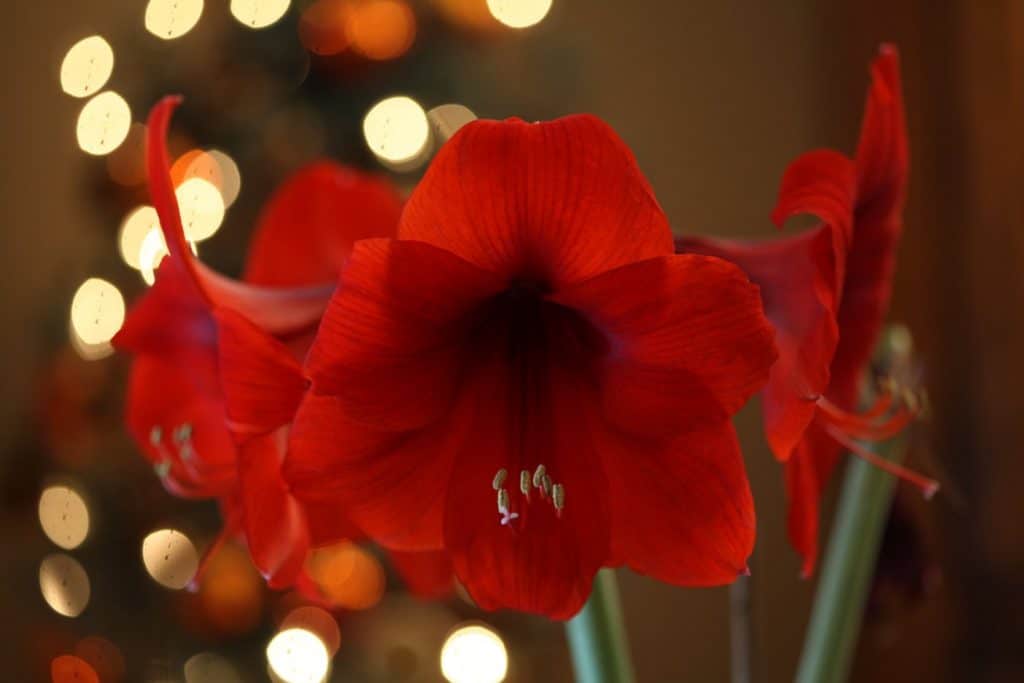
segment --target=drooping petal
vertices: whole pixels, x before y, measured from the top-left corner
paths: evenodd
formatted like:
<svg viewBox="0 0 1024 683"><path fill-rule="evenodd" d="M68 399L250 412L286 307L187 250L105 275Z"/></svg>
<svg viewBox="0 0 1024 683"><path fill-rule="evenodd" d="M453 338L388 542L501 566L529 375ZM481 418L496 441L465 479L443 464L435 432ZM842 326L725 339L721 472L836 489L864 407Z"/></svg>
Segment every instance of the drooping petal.
<svg viewBox="0 0 1024 683"><path fill-rule="evenodd" d="M718 422L734 414L765 382L776 355L771 330L764 316L758 290L736 266L718 258L695 255L677 255L637 262L614 270L553 295L552 300L583 313L609 340L611 348L602 365L602 398L607 418L624 430L649 437L671 435L709 420Z"/></svg>
<svg viewBox="0 0 1024 683"><path fill-rule="evenodd" d="M453 591L454 577L452 565L447 553L443 551L425 552L410 552L390 551L389 556L396 570L412 594L423 599L433 599L445 597Z"/></svg>
<svg viewBox="0 0 1024 683"><path fill-rule="evenodd" d="M784 173L776 205L771 214L772 221L780 228L792 216L803 214L817 216L824 223L833 227L843 238L835 240L835 247L839 255L847 248L852 238L853 224L853 209L857 191L856 167L852 161L840 153L830 150L815 150L802 155L789 164ZM837 272L837 278L841 281L844 271L840 268Z"/></svg>
<svg viewBox="0 0 1024 683"><path fill-rule="evenodd" d="M779 357L773 366L763 397L763 414L768 441L778 460L787 460L814 416L816 399L825 393L829 385L831 364L838 340L835 249L833 244L836 234L826 224L813 230L794 237L758 243L718 240L707 238L685 238L679 245L682 251L718 256L738 265L760 288L765 312L775 331Z"/></svg>
<svg viewBox="0 0 1024 683"><path fill-rule="evenodd" d="M239 481L244 510L245 531L250 553L255 565L268 581L271 588L291 587L301 570L310 546L309 534L301 507L290 493L281 475L281 462L287 439L286 429L247 439L239 450Z"/></svg>
<svg viewBox="0 0 1024 683"><path fill-rule="evenodd" d="M676 585L705 586L732 583L745 569L754 544L755 532L754 505L735 433L730 421L723 420L663 441L654 441L610 432L600 442L609 484L609 499L612 503L612 555L614 564L625 564L639 572Z"/></svg>
<svg viewBox="0 0 1024 683"><path fill-rule="evenodd" d="M666 219L628 148L606 124L591 116L579 115L543 123L476 121L464 126L440 151L406 205L399 229L400 238L425 241L450 251L468 261L506 278L517 277L543 282L554 289L630 262L672 253L671 234Z"/></svg>
<svg viewBox="0 0 1024 683"><path fill-rule="evenodd" d="M450 253L424 243L400 240L365 240L358 243L323 320L307 364L316 392L336 395L348 419L385 431L416 428L431 423L446 412L458 381L458 367L463 359L466 327L474 322L467 316L481 302L502 289L496 278Z"/></svg>
<svg viewBox="0 0 1024 683"><path fill-rule="evenodd" d="M787 518L787 525L790 542L802 558L801 574L806 578L813 574L816 565L819 548L819 533L821 500L825 489L839 459L841 448L813 421L792 457L785 463L785 481L789 502Z"/></svg>
<svg viewBox="0 0 1024 683"><path fill-rule="evenodd" d="M244 279L255 284L292 287L336 282L341 267L356 240L377 237L394 237L403 204L396 191L385 179L366 174L330 161L320 161L303 168L292 176L278 189L264 208L250 248Z"/></svg>
<svg viewBox="0 0 1024 683"><path fill-rule="evenodd" d="M291 423L306 390L307 384L299 364L283 344L261 330L241 315L229 309L219 308L213 312L218 328L219 366L227 416L231 423L231 429L237 434L266 433Z"/></svg>
<svg viewBox="0 0 1024 683"><path fill-rule="evenodd" d="M872 80L868 93L857 153L858 203L862 211L876 203L881 205L875 211L888 213L902 205L909 169L909 153L903 102L898 50L892 45L884 44L872 65Z"/></svg>

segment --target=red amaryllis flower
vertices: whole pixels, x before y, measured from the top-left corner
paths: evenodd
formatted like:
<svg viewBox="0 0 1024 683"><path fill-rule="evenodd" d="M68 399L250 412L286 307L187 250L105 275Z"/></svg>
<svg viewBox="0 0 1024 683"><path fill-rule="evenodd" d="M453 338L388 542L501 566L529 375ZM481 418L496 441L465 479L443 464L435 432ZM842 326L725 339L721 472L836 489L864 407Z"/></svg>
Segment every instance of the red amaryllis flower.
<svg viewBox="0 0 1024 683"><path fill-rule="evenodd" d="M546 123L479 121L466 125L442 148L405 207L396 239L363 240L354 247L310 353L307 369L325 406L300 409L292 432L298 437L283 469L294 493L310 508L332 499L366 532L386 546L407 550L445 549L475 602L487 609L508 607L567 619L583 605L598 567L622 565L679 585L731 583L744 569L754 540L754 512L746 475L730 418L764 382L776 354L756 289L738 268L717 258L674 254L669 225L627 147L605 124L586 115Z"/></svg>
<svg viewBox="0 0 1024 683"><path fill-rule="evenodd" d="M299 369L335 283L339 269L356 239L393 234L401 208L401 202L389 184L324 161L301 170L277 192L263 212L246 268L246 283L231 281L206 269L188 250L168 170L165 137L176 99L166 99L154 109L149 121L148 164L151 191L170 253L158 272L156 283L131 312L114 344L135 354L128 398L128 425L145 453L156 465L168 490L180 495L220 498L227 522L221 539L242 527L254 562L275 588L293 584L300 575L309 547L358 533L343 516L317 517L318 524L311 528L280 476L280 464L287 447L287 428L307 385ZM267 391L262 403L252 406L231 401L238 370L264 361L266 346L281 351L290 374L269 374L260 380ZM436 559L428 558L432 572ZM299 587L311 588L307 579Z"/></svg>
<svg viewBox="0 0 1024 683"><path fill-rule="evenodd" d="M785 463L785 479L790 501L788 525L790 540L803 558L803 574L812 574L818 553L819 500L842 451L846 449L922 487L930 496L938 485L895 465L857 444L855 440L880 441L899 433L914 417L913 399L894 386L882 394L877 403L860 414L856 413L861 383L888 306L907 185L908 151L896 48L884 45L872 68L872 82L856 157L853 161L835 151L813 151L796 159L785 172L778 203L771 217L778 226L797 213L812 213L822 220L820 227L795 237L760 243L691 238L679 241L680 252L717 255L740 265L761 288L766 313L776 330L780 356L764 392L764 419L768 440L777 458Z"/></svg>

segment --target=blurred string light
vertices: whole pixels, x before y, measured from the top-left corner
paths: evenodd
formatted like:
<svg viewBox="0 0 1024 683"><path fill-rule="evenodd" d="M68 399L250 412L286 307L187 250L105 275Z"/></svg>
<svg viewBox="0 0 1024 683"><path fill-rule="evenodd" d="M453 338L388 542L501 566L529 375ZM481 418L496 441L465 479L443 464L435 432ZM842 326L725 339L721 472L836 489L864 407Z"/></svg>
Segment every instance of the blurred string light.
<svg viewBox="0 0 1024 683"><path fill-rule="evenodd" d="M211 652L204 652L191 657L185 662L184 669L185 683L242 683L242 679L238 671L230 661L224 657Z"/></svg>
<svg viewBox="0 0 1024 683"><path fill-rule="evenodd" d="M104 86L112 74L114 63L114 53L109 43L100 35L93 35L80 40L69 49L62 62L60 70L60 80L63 91L69 95L80 98L93 95Z"/></svg>
<svg viewBox="0 0 1024 683"><path fill-rule="evenodd" d="M396 58L408 51L414 41L416 33L416 21L412 8L403 0L365 0L352 4L345 18L346 37L356 52L370 59L383 61Z"/></svg>
<svg viewBox="0 0 1024 683"><path fill-rule="evenodd" d="M316 635L327 649L329 656L333 656L340 646L341 635L337 622L331 614L322 608L311 605L305 605L292 610L281 623L281 630L299 628L310 632Z"/></svg>
<svg viewBox="0 0 1024 683"><path fill-rule="evenodd" d="M163 259L169 254L163 234L158 225L150 228L144 237L139 248L138 258L140 274L146 284L151 286L155 283L156 272ZM193 254L198 256L198 250L195 241L190 241L189 245Z"/></svg>
<svg viewBox="0 0 1024 683"><path fill-rule="evenodd" d="M99 679L102 683L118 683L125 679L125 660L117 646L109 640L99 636L88 636L77 643L74 649L74 654L89 664L98 675Z"/></svg>
<svg viewBox="0 0 1024 683"><path fill-rule="evenodd" d="M175 185L179 186L190 178L199 178L206 181L215 187L221 195L224 208L229 207L238 196L241 186L240 172L234 160L224 152L214 149L207 151L195 149L180 156L171 167L171 175Z"/></svg>
<svg viewBox="0 0 1024 683"><path fill-rule="evenodd" d="M435 7L448 19L458 25L472 30L489 32L501 27L490 11L485 0L432 0Z"/></svg>
<svg viewBox="0 0 1024 683"><path fill-rule="evenodd" d="M54 543L67 551L79 546L86 538L89 528L89 512L84 500L77 492L65 486L52 486L44 490L40 497L38 508L39 520L44 533Z"/></svg>
<svg viewBox="0 0 1024 683"><path fill-rule="evenodd" d="M51 663L51 683L100 683L100 677L89 663L74 655L62 655L53 659Z"/></svg>
<svg viewBox="0 0 1024 683"><path fill-rule="evenodd" d="M508 663L506 648L501 638L493 631L483 626L475 624L458 628L446 640L442 648L440 660L442 673L449 683L501 683L506 678Z"/></svg>
<svg viewBox="0 0 1024 683"><path fill-rule="evenodd" d="M487 0L487 6L494 18L508 27L519 29L530 27L542 21L548 13L552 5L552 0Z"/></svg>
<svg viewBox="0 0 1024 683"><path fill-rule="evenodd" d="M439 141L444 142L451 138L461 127L477 119L476 115L467 107L457 104L445 104L431 109L427 114L429 120Z"/></svg>
<svg viewBox="0 0 1024 683"><path fill-rule="evenodd" d="M145 10L144 23L147 30L154 35L165 40L170 40L178 38L186 34L199 22L203 9L203 0L149 0Z"/></svg>
<svg viewBox="0 0 1024 683"><path fill-rule="evenodd" d="M197 242L213 236L221 226L225 213L225 202L217 187L205 179L197 177L189 177L175 189L186 239Z"/></svg>
<svg viewBox="0 0 1024 683"><path fill-rule="evenodd" d="M88 604L90 597L90 583L84 568L71 556L61 553L48 555L40 565L39 576L40 589L45 602L58 614L73 618L81 614Z"/></svg>
<svg viewBox="0 0 1024 683"><path fill-rule="evenodd" d="M363 131L367 145L381 163L395 170L406 171L418 167L426 160L430 141L430 127L426 113L416 101L406 96L393 96L378 102L366 114L363 121Z"/></svg>
<svg viewBox="0 0 1024 683"><path fill-rule="evenodd" d="M79 114L76 130L77 140L80 148L89 154L99 156L108 154L118 148L128 135L132 123L130 107L122 96L113 91L106 91L95 96L86 103Z"/></svg>
<svg viewBox="0 0 1024 683"><path fill-rule="evenodd" d="M71 308L71 323L74 334L82 341L91 345L107 343L117 332L123 323L125 315L125 304L122 295L113 284L98 278L90 278L79 287L73 298Z"/></svg>
<svg viewBox="0 0 1024 683"><path fill-rule="evenodd" d="M328 602L333 606L356 610L364 610L375 606L382 598L386 585L384 571L376 557L357 545L347 541L343 541L332 545L316 549L312 552L307 567L311 578Z"/></svg>
<svg viewBox="0 0 1024 683"><path fill-rule="evenodd" d="M259 29L268 27L280 20L287 11L290 5L290 0L231 0L230 7L231 14L241 23L253 29Z"/></svg>
<svg viewBox="0 0 1024 683"><path fill-rule="evenodd" d="M347 49L348 41L346 30L350 7L345 0L317 0L303 10L299 23L299 34L300 40L307 50L321 56L337 55Z"/></svg>
<svg viewBox="0 0 1024 683"><path fill-rule="evenodd" d="M159 218L154 207L146 205L132 210L121 223L118 240L119 251L122 258L127 265L136 270L141 270L142 266L141 253L144 241L152 230L159 234Z"/></svg>
<svg viewBox="0 0 1024 683"><path fill-rule="evenodd" d="M289 628L278 633L267 646L266 653L270 673L283 683L320 683L326 679L329 668L330 658L326 646L313 632L300 628Z"/></svg>
<svg viewBox="0 0 1024 683"><path fill-rule="evenodd" d="M190 539L182 533L173 529L162 529L148 534L142 544L142 558L146 570L155 581L165 587L177 590L185 588L192 579L198 568L198 554Z"/></svg>

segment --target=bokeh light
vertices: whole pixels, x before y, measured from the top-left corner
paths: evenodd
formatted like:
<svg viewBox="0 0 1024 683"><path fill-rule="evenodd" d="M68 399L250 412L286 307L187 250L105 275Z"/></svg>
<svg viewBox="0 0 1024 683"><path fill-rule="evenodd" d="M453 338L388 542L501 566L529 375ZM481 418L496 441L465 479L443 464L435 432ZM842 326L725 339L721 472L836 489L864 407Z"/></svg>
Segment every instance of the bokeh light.
<svg viewBox="0 0 1024 683"><path fill-rule="evenodd" d="M386 580L383 569L376 557L366 550L348 541L343 541L333 545L316 549L312 552L307 563L307 569L312 579L329 603L335 606L356 610L368 609L379 603L386 587Z"/></svg>
<svg viewBox="0 0 1024 683"><path fill-rule="evenodd" d="M217 149L206 151L195 149L180 156L171 167L171 177L177 187L192 178L199 178L213 185L221 195L224 208L230 207L240 193L241 183L240 173L237 165L229 155Z"/></svg>
<svg viewBox="0 0 1024 683"><path fill-rule="evenodd" d="M228 208L236 201L241 189L241 174L235 161L227 153L213 148L206 154L217 163L219 171L219 182L215 183L222 196L224 207Z"/></svg>
<svg viewBox="0 0 1024 683"><path fill-rule="evenodd" d="M142 558L146 570L156 582L168 588L178 590L185 588L192 579L198 568L198 554L190 539L182 533L173 529L162 529L148 534L142 544Z"/></svg>
<svg viewBox="0 0 1024 683"><path fill-rule="evenodd" d="M363 121L363 133L368 146L381 162L393 168L405 169L409 165L422 159L430 141L430 127L425 111L415 100L405 96L395 96L380 101L369 110Z"/></svg>
<svg viewBox="0 0 1024 683"><path fill-rule="evenodd" d="M86 103L79 114L76 130L77 141L80 148L88 154L99 156L107 154L118 148L127 137L131 126L131 110L122 96L113 91L106 91L95 96Z"/></svg>
<svg viewBox="0 0 1024 683"><path fill-rule="evenodd" d="M262 620L265 601L264 581L253 566L246 550L232 543L227 543L209 559L196 595L197 621L202 623L203 630L213 637L239 636L257 628Z"/></svg>
<svg viewBox="0 0 1024 683"><path fill-rule="evenodd" d="M242 678L235 666L226 658L211 652L204 652L191 657L185 662L184 669L185 683L242 683Z"/></svg>
<svg viewBox="0 0 1024 683"><path fill-rule="evenodd" d="M60 79L62 90L73 97L88 97L99 91L106 83L112 74L114 63L114 53L109 43L100 35L93 35L80 40L69 49L62 62L60 70Z"/></svg>
<svg viewBox="0 0 1024 683"><path fill-rule="evenodd" d="M231 14L241 23L251 28L258 29L267 27L275 23L283 17L290 5L290 0L231 0L230 7Z"/></svg>
<svg viewBox="0 0 1024 683"><path fill-rule="evenodd" d="M138 258L140 274L147 285L154 284L156 270L161 262L169 253L162 232L157 226L149 230L144 237L140 246Z"/></svg>
<svg viewBox="0 0 1024 683"><path fill-rule="evenodd" d="M311 605L305 605L292 610L281 623L281 630L299 628L315 634L321 641L327 649L329 656L333 656L339 648L341 636L337 622L331 614L322 608Z"/></svg>
<svg viewBox="0 0 1024 683"><path fill-rule="evenodd" d="M451 683L501 683L506 677L508 665L506 648L501 638L493 631L479 624L474 624L458 628L450 635L443 645L440 658L442 674Z"/></svg>
<svg viewBox="0 0 1024 683"><path fill-rule="evenodd" d="M124 658L117 646L111 641L99 636L89 636L78 642L74 649L74 654L89 664L98 675L101 683L119 683L124 680L126 671Z"/></svg>
<svg viewBox="0 0 1024 683"><path fill-rule="evenodd" d="M487 0L487 6L494 18L503 24L512 28L520 29L535 25L544 19L552 5L552 0Z"/></svg>
<svg viewBox="0 0 1024 683"><path fill-rule="evenodd" d="M433 0L434 6L449 20L459 26L475 31L491 32L502 27L495 19L488 7L485 0Z"/></svg>
<svg viewBox="0 0 1024 683"><path fill-rule="evenodd" d="M279 632L269 643L266 650L268 665L271 672L285 683L319 683L325 680L328 672L330 659L326 646L314 633L300 628L291 628Z"/></svg>
<svg viewBox="0 0 1024 683"><path fill-rule="evenodd" d="M120 328L123 323L125 315L125 302L119 290L112 284L99 278L90 278L79 287L73 298L71 308L71 323L74 334L82 341L89 345L102 344L110 341Z"/></svg>
<svg viewBox="0 0 1024 683"><path fill-rule="evenodd" d="M41 563L39 573L40 590L45 601L58 614L73 618L81 614L88 604L90 597L90 582L84 569L78 561L66 554L61 553L48 555Z"/></svg>
<svg viewBox="0 0 1024 683"><path fill-rule="evenodd" d="M65 486L53 486L44 490L40 497L38 509L40 523L44 532L53 543L66 550L70 550L80 546L87 536L90 522L88 509L82 497L72 489Z"/></svg>
<svg viewBox="0 0 1024 683"><path fill-rule="evenodd" d="M177 187L176 192L183 226L186 238L191 241L202 241L214 235L222 224L225 212L225 202L217 187L205 179L191 176Z"/></svg>
<svg viewBox="0 0 1024 683"><path fill-rule="evenodd" d="M376 60L385 60L397 58L409 50L414 40L416 32L416 23L415 16L410 6L403 0L364 0L352 5L346 21L346 34L354 50L366 57Z"/></svg>
<svg viewBox="0 0 1024 683"><path fill-rule="evenodd" d="M303 11L300 17L299 28L299 39L308 51L323 56L331 56L342 52L348 48L347 26L350 7L345 0L316 0Z"/></svg>
<svg viewBox="0 0 1024 683"><path fill-rule="evenodd" d="M463 126L477 119L476 115L468 108L459 104L446 104L432 108L428 113L428 118L441 142L447 141Z"/></svg>
<svg viewBox="0 0 1024 683"><path fill-rule="evenodd" d="M149 0L145 12L144 21L146 29L155 36L165 40L176 39L186 34L199 22L203 9L203 0Z"/></svg>
<svg viewBox="0 0 1024 683"><path fill-rule="evenodd" d="M52 683L100 683L100 678L96 671L85 660L73 655L61 655L51 661L51 677Z"/></svg>
<svg viewBox="0 0 1024 683"><path fill-rule="evenodd" d="M133 210L124 218L119 231L118 244L120 254L125 263L132 268L138 270L142 268L141 252L144 241L152 230L159 234L159 218L154 207L146 205Z"/></svg>

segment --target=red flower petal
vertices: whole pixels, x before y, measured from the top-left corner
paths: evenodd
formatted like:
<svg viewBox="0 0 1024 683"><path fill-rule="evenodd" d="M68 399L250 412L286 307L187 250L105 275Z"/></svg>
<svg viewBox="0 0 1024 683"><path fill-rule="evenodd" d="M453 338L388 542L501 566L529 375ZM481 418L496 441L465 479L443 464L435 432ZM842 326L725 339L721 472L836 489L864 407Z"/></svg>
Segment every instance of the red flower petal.
<svg viewBox="0 0 1024 683"><path fill-rule="evenodd" d="M857 153L858 203L862 209L868 204L879 202L883 214L901 208L909 170L909 154L900 75L899 56L895 46L883 44L872 66L872 81L868 94Z"/></svg>
<svg viewBox="0 0 1024 683"><path fill-rule="evenodd" d="M465 316L483 300L501 290L501 286L493 276L442 250L420 242L387 240L364 240L357 244L323 320L308 361L308 369L315 383L315 392L337 394L347 418L384 430L409 429L429 424L446 411L458 381L457 370L463 358Z"/></svg>
<svg viewBox="0 0 1024 683"><path fill-rule="evenodd" d="M833 242L835 232L826 225L791 238L760 243L751 243L701 238L686 238L679 243L682 250L721 257L735 263L760 287L766 314L775 330L779 357L773 366L763 397L763 410L766 435L778 460L787 460L814 416L816 398L826 392L830 378L829 368L837 345L835 254Z"/></svg>
<svg viewBox="0 0 1024 683"><path fill-rule="evenodd" d="M785 464L785 480L789 504L787 525L790 542L803 559L801 573L806 578L813 574L818 554L820 504L823 493L841 454L841 447L813 422L793 455Z"/></svg>
<svg viewBox="0 0 1024 683"><path fill-rule="evenodd" d="M784 173L777 202L771 214L772 221L781 228L786 220L794 215L807 214L816 216L839 232L843 239L834 241L839 256L852 238L852 211L856 193L856 169L852 161L840 153L830 150L816 150L802 155L789 164ZM836 274L838 283L842 281L844 271L840 268ZM841 291L837 284L837 291Z"/></svg>
<svg viewBox="0 0 1024 683"><path fill-rule="evenodd" d="M301 367L283 344L262 331L241 315L229 309L219 308L213 312L218 326L220 373L226 405L226 413L231 422L231 430L237 434L265 433L291 423L306 390L306 384Z"/></svg>
<svg viewBox="0 0 1024 683"><path fill-rule="evenodd" d="M729 421L720 421L658 444L612 433L602 440L602 452L609 483L609 499L612 503L612 555L614 564L626 564L636 571L676 585L706 586L732 583L744 570L753 548L755 536L754 506L742 458L733 427Z"/></svg>
<svg viewBox="0 0 1024 683"><path fill-rule="evenodd" d="M336 282L341 267L356 240L375 237L394 237L402 207L400 198L387 180L358 172L330 161L322 161L307 166L289 178L276 192L264 208L250 248L244 279L249 282L265 285L290 286L313 285Z"/></svg>
<svg viewBox="0 0 1024 683"><path fill-rule="evenodd" d="M286 443L286 430L248 439L239 449L239 475L244 509L246 537L254 564L267 579L271 588L291 587L302 568L311 543L301 507L291 495L281 475L281 462Z"/></svg>
<svg viewBox="0 0 1024 683"><path fill-rule="evenodd" d="M672 253L671 235L666 219L628 149L608 126L592 116L573 116L545 123L478 121L466 125L440 151L406 205L398 236L432 243L503 277L533 278L556 288L634 261Z"/></svg>
<svg viewBox="0 0 1024 683"><path fill-rule="evenodd" d="M716 423L733 414L763 385L776 355L771 330L763 314L757 289L737 267L720 259L694 255L676 255L638 262L608 272L555 295L552 300L582 312L608 337L613 348L604 361L602 393L605 413L614 424L634 434L650 437L672 435L710 420Z"/></svg>
<svg viewBox="0 0 1024 683"><path fill-rule="evenodd" d="M395 568L412 594L420 598L429 599L444 598L453 591L454 577L452 565L447 553L443 551L425 552L408 552L392 551L388 554Z"/></svg>

